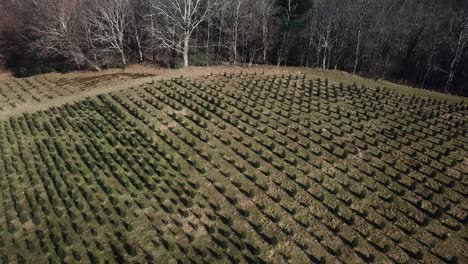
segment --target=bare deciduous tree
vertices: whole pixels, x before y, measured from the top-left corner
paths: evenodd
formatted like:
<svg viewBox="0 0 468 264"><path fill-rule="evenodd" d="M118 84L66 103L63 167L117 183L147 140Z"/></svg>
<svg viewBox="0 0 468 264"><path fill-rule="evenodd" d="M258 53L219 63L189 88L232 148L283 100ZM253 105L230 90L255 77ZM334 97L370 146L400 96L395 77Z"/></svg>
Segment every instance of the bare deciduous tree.
<svg viewBox="0 0 468 264"><path fill-rule="evenodd" d="M176 58L183 57L184 67L189 65L189 54L197 55L197 63L213 64L227 62L252 64L257 63L316 67L341 70L373 77L397 81L420 87L429 87L452 93L461 92L468 96L468 90L462 91L468 81L468 32L466 18L468 11L468 1L445 1L429 0L425 1L351 0L0 0L0 55L7 64L25 75L39 73L56 65L57 69L70 68L91 68L110 67L135 61L142 62L145 58L152 62L167 65L168 54L174 67Z"/></svg>
<svg viewBox="0 0 468 264"><path fill-rule="evenodd" d="M456 43L453 49L453 54L454 52L453 58L450 64L450 67L447 82L445 86L445 92L450 93L455 78L455 74L462 55L467 45L468 41L468 15L463 12L459 12L461 13L455 14L451 22L450 32L452 36L456 39Z"/></svg>
<svg viewBox="0 0 468 264"><path fill-rule="evenodd" d="M298 6L299 2L298 0L286 0L286 4L282 7L281 12L283 30L277 57L277 66L280 66L283 59L282 59L284 52L286 43L288 39L289 32L292 20ZM287 57L286 53L284 56Z"/></svg>
<svg viewBox="0 0 468 264"><path fill-rule="evenodd" d="M208 3L206 0L151 0L151 5L154 15L158 16L158 25L155 30L156 36L162 46L183 54L184 67L189 67L189 48L191 35L205 19L211 10L218 5L218 0L213 0Z"/></svg>
<svg viewBox="0 0 468 264"><path fill-rule="evenodd" d="M232 0L231 3L230 8L230 12L232 15L232 40L231 45L233 56L233 63L237 65L238 55L237 49L238 44L239 34L239 28L240 20L242 15L243 7L242 9L245 0Z"/></svg>
<svg viewBox="0 0 468 264"><path fill-rule="evenodd" d="M267 55L270 47L269 47L272 22L273 15L275 11L276 8L274 0L260 0L260 3L254 4L256 5L254 6L258 8L257 12L260 14L261 20L262 35L263 53L263 63L267 63Z"/></svg>
<svg viewBox="0 0 468 264"><path fill-rule="evenodd" d="M357 21L358 19L357 29L356 44L355 55L353 71L353 74L356 74L357 69L359 61L360 53L361 49L362 29L364 20L368 6L370 1L368 0L359 0L358 10Z"/></svg>
<svg viewBox="0 0 468 264"><path fill-rule="evenodd" d="M145 27L144 23L145 23L144 15L143 11L145 8L144 0L134 0L130 2L129 28L130 34L130 38L135 42L136 52L138 55L138 61L143 62L144 60L143 41L145 33Z"/></svg>
<svg viewBox="0 0 468 264"><path fill-rule="evenodd" d="M129 20L129 0L94 0L93 5L88 9L89 19L90 23L95 27L92 31L92 40L97 43L101 44L106 50L115 51L120 55L122 64L125 66L127 63L125 52L125 36Z"/></svg>
<svg viewBox="0 0 468 264"><path fill-rule="evenodd" d="M71 61L79 68L87 65L97 70L100 70L98 63L88 58L85 49L82 44L84 34L83 24L84 24L82 0L46 0L46 1L31 2L33 10L34 10L31 23L27 26L32 33L30 47L39 54L43 56L63 56Z"/></svg>

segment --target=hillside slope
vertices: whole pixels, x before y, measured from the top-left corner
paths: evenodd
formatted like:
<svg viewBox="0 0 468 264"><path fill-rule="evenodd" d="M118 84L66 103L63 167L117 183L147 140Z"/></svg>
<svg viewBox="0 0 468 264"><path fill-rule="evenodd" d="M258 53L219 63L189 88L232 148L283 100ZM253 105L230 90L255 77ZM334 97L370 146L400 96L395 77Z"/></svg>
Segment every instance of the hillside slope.
<svg viewBox="0 0 468 264"><path fill-rule="evenodd" d="M8 117L0 123L0 194L0 256L3 262L95 262L107 260L111 262L208 262L297 263L320 262L468 262L467 195L468 153L468 105L458 98L447 100L428 94L417 96L398 89L339 85L340 80L319 80L300 74L227 74L157 81L98 95L44 110Z"/></svg>

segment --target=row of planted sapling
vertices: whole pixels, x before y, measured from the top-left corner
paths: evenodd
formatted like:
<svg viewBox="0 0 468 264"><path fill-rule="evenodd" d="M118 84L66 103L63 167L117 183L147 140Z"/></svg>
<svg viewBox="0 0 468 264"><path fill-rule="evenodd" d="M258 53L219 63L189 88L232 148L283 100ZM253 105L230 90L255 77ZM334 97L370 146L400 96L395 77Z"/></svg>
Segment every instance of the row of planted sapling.
<svg viewBox="0 0 468 264"><path fill-rule="evenodd" d="M327 80L310 79L303 75L226 74L195 79L179 78L148 84L3 121L0 131L0 175L2 201L0 208L5 214L0 227L0 255L4 261L72 261L162 262L174 259L180 262L286 262L387 261L391 262L418 261L452 261L461 255L459 251L447 250L445 244L462 244L466 219L463 199L466 195L463 160L466 150L466 105L429 98L404 95L386 88L371 88L332 83ZM40 88L54 83L67 88L76 81L89 86L115 81L118 76L75 80L30 80L22 86ZM45 88L44 93L53 93L55 88Z"/></svg>

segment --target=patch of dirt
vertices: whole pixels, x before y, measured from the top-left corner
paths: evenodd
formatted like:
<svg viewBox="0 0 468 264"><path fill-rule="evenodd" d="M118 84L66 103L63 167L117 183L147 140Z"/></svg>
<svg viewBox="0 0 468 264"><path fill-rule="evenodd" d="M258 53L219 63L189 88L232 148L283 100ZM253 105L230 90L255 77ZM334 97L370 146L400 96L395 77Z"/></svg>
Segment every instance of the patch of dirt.
<svg viewBox="0 0 468 264"><path fill-rule="evenodd" d="M11 72L3 71L0 70L0 81L5 81L9 80L14 79L14 77Z"/></svg>
<svg viewBox="0 0 468 264"><path fill-rule="evenodd" d="M28 221L24 223L22 227L27 231L28 231L32 230L35 226L35 225L32 220L28 220Z"/></svg>
<svg viewBox="0 0 468 264"><path fill-rule="evenodd" d="M176 111L175 112L176 114L186 116L188 114L187 109L184 108L184 109Z"/></svg>
<svg viewBox="0 0 468 264"><path fill-rule="evenodd" d="M49 100L43 102L35 103L28 103L20 105L15 108L0 112L0 120L6 119L12 116L16 116L25 113L29 113L47 109L54 106L59 106L78 101L85 98L98 95L112 92L143 84L151 81L151 77L143 78L126 81L119 84L114 84L101 86L94 89L77 94L70 95L59 97Z"/></svg>
<svg viewBox="0 0 468 264"><path fill-rule="evenodd" d="M16 219L10 222L17 228L17 230L14 235L16 238L20 238L24 236L25 234L26 233L30 233L28 232L32 231L35 226L35 225L32 220L29 220L24 223L21 223L19 219Z"/></svg>
<svg viewBox="0 0 468 264"><path fill-rule="evenodd" d="M198 238L206 236L208 234L204 228L202 228L194 229L192 225L196 225L195 226L200 224L200 220L193 215L193 213L186 218L185 217L182 221L182 229L185 233L190 234L195 238L193 239L198 239Z"/></svg>
<svg viewBox="0 0 468 264"><path fill-rule="evenodd" d="M163 68L159 66L150 64L135 64L129 66L123 70L123 72L128 73L150 74L155 75L160 75L165 74L173 70L165 68Z"/></svg>
<svg viewBox="0 0 468 264"><path fill-rule="evenodd" d="M170 122L169 124L165 125L160 125L159 128L164 131L164 130L168 130L168 129L177 127L178 123L174 121L175 122Z"/></svg>

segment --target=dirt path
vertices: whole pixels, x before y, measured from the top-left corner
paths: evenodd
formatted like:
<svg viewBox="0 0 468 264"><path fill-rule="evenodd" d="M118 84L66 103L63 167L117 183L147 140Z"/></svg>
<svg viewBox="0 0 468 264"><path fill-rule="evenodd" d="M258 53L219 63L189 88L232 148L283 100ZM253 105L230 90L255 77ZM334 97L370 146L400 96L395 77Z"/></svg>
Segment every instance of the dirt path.
<svg viewBox="0 0 468 264"><path fill-rule="evenodd" d="M47 109L51 107L56 107L75 102L85 98L95 96L125 89L156 81L178 77L182 76L187 77L199 77L213 74L226 73L237 73L242 72L247 73L264 72L270 74L286 73L292 71L285 68L267 67L246 68L234 66L218 66L214 67L192 67L185 69L172 70L162 69L141 69L130 68L129 70L121 71L112 70L98 73L100 75L122 72L120 73L142 73L155 74L155 76L136 79L120 82L118 85L114 84L104 85L94 89L76 94L59 97L38 103L36 102L25 103L17 106L17 108L0 111L0 120L8 119L9 117L22 115L24 113L29 113ZM86 73L71 73L72 76L77 77L86 76ZM91 73L88 75L98 75L95 73ZM53 75L59 75L54 73Z"/></svg>
<svg viewBox="0 0 468 264"><path fill-rule="evenodd" d="M15 108L2 111L0 111L0 120L4 120L10 117L20 115L24 113L29 113L47 109L51 107L58 106L78 101L87 97L94 96L128 88L130 87L137 86L146 82L151 82L151 78L141 78L123 82L117 85L110 85L98 87L98 88L72 95L63 96L55 98L41 102L30 102L19 105Z"/></svg>

